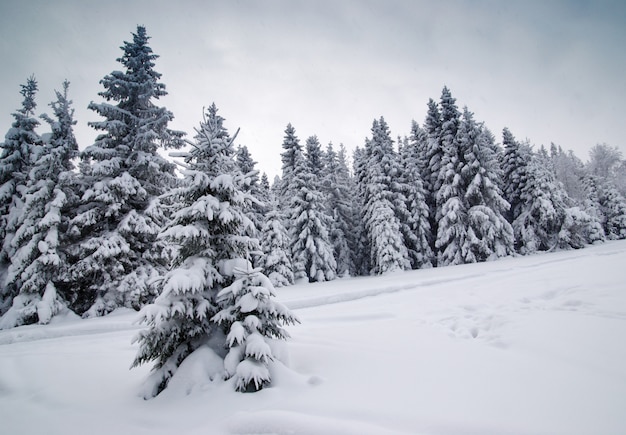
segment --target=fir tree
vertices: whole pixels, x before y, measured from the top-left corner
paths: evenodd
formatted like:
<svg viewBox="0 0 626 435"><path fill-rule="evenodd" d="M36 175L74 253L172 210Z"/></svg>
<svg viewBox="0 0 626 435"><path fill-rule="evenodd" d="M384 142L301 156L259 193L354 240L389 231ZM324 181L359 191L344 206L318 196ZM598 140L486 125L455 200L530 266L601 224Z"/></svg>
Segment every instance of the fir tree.
<svg viewBox="0 0 626 435"><path fill-rule="evenodd" d="M562 193L555 184L551 172L544 167L539 156L534 155L525 168L526 177L525 184L521 185L519 200L519 214L512 224L515 232L516 250L522 254L530 254L535 252L555 249L559 242L558 237L564 217L565 206Z"/></svg>
<svg viewBox="0 0 626 435"><path fill-rule="evenodd" d="M19 220L23 213L23 199L32 162L36 157L42 144L41 139L35 130L39 123L35 116L34 111L36 107L35 96L38 89L36 80L32 75L22 87L20 92L23 97L22 107L13 113L14 121L5 136L5 141L0 144L0 274L0 315L4 313L10 306L19 289L12 285L4 285L5 275L15 253L15 249L12 243L13 236L19 224Z"/></svg>
<svg viewBox="0 0 626 435"><path fill-rule="evenodd" d="M36 106L35 98L38 86L34 76L30 76L22 87L20 92L23 97L22 107L13 113L14 121L5 136L5 141L0 144L1 151L0 158L0 242L2 242L0 253L0 262L7 262L14 252L10 245L13 233L16 228L17 220L21 214L22 203L21 198L25 187L32 162L42 143L41 139L35 130L39 123L34 113Z"/></svg>
<svg viewBox="0 0 626 435"><path fill-rule="evenodd" d="M367 151L369 148L369 139L366 139L366 146L364 150L357 146L353 153L353 167L356 190L355 200L353 204L357 224L355 226L356 230L355 239L354 260L357 275L369 275L371 270L370 258L371 254L371 249L367 232L367 226L365 220L365 207L370 197L368 192L369 172L367 164Z"/></svg>
<svg viewBox="0 0 626 435"><path fill-rule="evenodd" d="M432 235L430 238L432 252L436 252L435 240L439 223L436 218L437 212L437 202L436 198L438 189L438 179L441 169L443 154L443 150L440 140L442 124L441 113L438 105L433 99L429 99L427 115L424 124L425 137L421 153L422 169L421 175L424 185L425 200L429 210L429 221ZM419 140L416 136L413 140Z"/></svg>
<svg viewBox="0 0 626 435"><path fill-rule="evenodd" d="M291 182L289 189L291 196L288 209L291 223L289 230L293 267L296 280L306 278L311 282L327 281L336 278L336 264L329 236L330 219L325 210L326 199L321 189L313 168L317 163L316 150L320 147L316 137L312 137L307 140L307 150L312 151L314 156L306 157L297 151L294 156L295 164L293 171L290 176Z"/></svg>
<svg viewBox="0 0 626 435"><path fill-rule="evenodd" d="M302 147L296 134L295 128L289 123L285 130L285 134L282 146L284 150L281 154L282 164L282 173L281 182L279 188L280 193L278 198L281 209L286 210L288 206L291 195L290 189L293 184L293 174L295 170L296 163L298 156L303 153Z"/></svg>
<svg viewBox="0 0 626 435"><path fill-rule="evenodd" d="M434 100L430 99L428 103L428 110L424 126L426 137L426 141L423 153L423 170L422 177L424 181L424 185L427 195L426 197L427 203L431 209L431 214L434 220L436 205L436 192L438 189L437 181L441 167L441 162L443 155L443 150L441 146L440 140L442 124L441 113L438 105Z"/></svg>
<svg viewBox="0 0 626 435"><path fill-rule="evenodd" d="M250 211L250 216L256 228L260 231L264 223L264 219L267 209L266 199L263 198L266 193L262 191L259 176L259 172L256 168L256 164L249 151L246 146L238 146L236 154L236 161L240 170L245 176L244 190L248 192L257 200L253 205ZM261 234L257 234L258 239Z"/></svg>
<svg viewBox="0 0 626 435"><path fill-rule="evenodd" d="M270 280L275 287L280 287L294 284L294 275L289 253L289 236L282 222L282 217L278 209L278 203L274 200L269 201L269 209L264 226L261 233L261 249L263 253L261 264L263 272Z"/></svg>
<svg viewBox="0 0 626 435"><path fill-rule="evenodd" d="M335 258L337 262L337 275L341 277L356 274L353 258L353 251L355 244L354 221L352 201L352 189L349 171L345 159L345 149L342 145L338 154L334 151L332 143L328 144L324 158L323 188L327 197L328 208L331 219L329 234Z"/></svg>
<svg viewBox="0 0 626 435"><path fill-rule="evenodd" d="M426 200L426 196L422 181L423 165L423 142L425 134L416 122L413 122L411 140L406 142L400 153L402 163L403 185L407 187L405 194L407 202L407 208L411 214L411 230L414 237L409 253L413 269L432 267L435 260L431 245L432 237L429 216L429 210Z"/></svg>
<svg viewBox="0 0 626 435"><path fill-rule="evenodd" d="M399 159L394 151L387 124L381 116L381 120L374 120L372 128L372 139L367 141L358 176L362 191L363 202L362 217L370 255L369 261L371 269L371 273L380 274L397 270L405 270L410 269L411 265L405 240L409 227L404 219L409 215L406 206L406 199L394 178L400 175Z"/></svg>
<svg viewBox="0 0 626 435"><path fill-rule="evenodd" d="M407 270L411 267L408 258L408 253L402 237L399 223L393 212L393 206L387 199L379 199L370 203L364 217L366 228L368 232L369 245L371 250L371 254L370 263L372 268L371 274L383 274L400 270Z"/></svg>
<svg viewBox="0 0 626 435"><path fill-rule="evenodd" d="M88 107L103 117L103 121L89 123L92 127L103 132L94 143L83 151L82 159L92 165L82 164L85 187L79 214L73 219L72 232L75 242L71 260L76 264L65 279L65 286L75 289L77 296L72 305L77 312L89 316L105 314L122 305L137 309L154 298L156 292L149 284L167 262L161 255L162 247L156 247L156 236L164 220L164 212L159 202L158 196L175 185L174 165L158 154L158 148L179 147L182 143L182 133L170 130L167 125L174 117L166 108L155 106L155 100L166 95L165 85L159 82L161 75L154 70L154 61L157 57L149 46L145 27L139 26L131 42L124 42L122 58L117 59L124 67L124 71L115 71L100 81L105 90L99 94L107 101L97 104L92 102Z"/></svg>
<svg viewBox="0 0 626 435"><path fill-rule="evenodd" d="M214 103L207 111L185 160L186 167L183 185L170 194L175 197L178 208L159 236L177 246L172 270L166 274L160 285L160 293L154 303L142 310L142 318L148 329L139 333L135 340L140 343L140 350L134 362L134 366L151 361L155 362L147 396L152 397L164 389L184 359L201 346L209 346L222 357L235 342L227 338L238 319L236 315L213 317L220 312L230 313L238 299L234 287L230 288L233 298L225 298L220 292L235 283L234 266L248 267L250 254L259 250L258 241L253 236L256 231L246 212L255 199L244 190L245 177L238 168L234 158L233 140L223 125L224 119L218 115ZM244 294L255 291L247 286Z"/></svg>
<svg viewBox="0 0 626 435"><path fill-rule="evenodd" d="M503 128L503 142L504 152L502 156L503 184L503 189L504 197L510 205L507 215L508 220L512 223L521 213L522 201L521 196L521 192L526 183L528 177L527 172L532 153L530 147L526 144L521 144L515 140L508 128Z"/></svg>
<svg viewBox="0 0 626 435"><path fill-rule="evenodd" d="M7 286L15 296L11 309L2 317L1 327L9 327L36 322L44 324L66 307L65 297L58 294L56 286L60 270L67 267L64 251L64 235L63 230L67 225L67 217L65 213L75 197L73 193L73 164L71 160L77 156L78 148L73 132L73 110L67 95L69 84L66 80L63 85L63 92L56 92L57 100L49 105L53 108L56 120L44 114L43 118L52 126L52 133L48 142L37 156L29 175L22 198L24 202L23 212L19 219L18 226L11 244L16 254L12 258L7 277Z"/></svg>
<svg viewBox="0 0 626 435"><path fill-rule="evenodd" d="M514 252L514 240L513 229L504 216L510 206L503 197L498 184L498 174L493 163L498 161L494 151L493 137L483 126L476 123L471 112L465 107L463 115L461 126L457 135L459 146L463 154L462 158L465 164L461 169L460 175L464 185L464 201L467 212L467 219L466 244L463 248L464 263L484 261L510 255Z"/></svg>
<svg viewBox="0 0 626 435"><path fill-rule="evenodd" d="M269 279L258 270L248 268L234 268L235 281L218 293L218 303L225 307L213 317L212 321L227 327L226 334L226 343L228 350L224 360L225 376L234 379L236 391L245 392L258 391L272 382L268 365L274 359L270 343L274 339L287 339L289 335L282 325L296 324L298 320L285 306L274 300L273 286Z"/></svg>
<svg viewBox="0 0 626 435"><path fill-rule="evenodd" d="M460 121L460 116L455 100L448 89L444 87L441 98L441 127L439 142L442 152L439 175L435 184L436 198L436 219L438 223L435 245L437 252L437 264L441 266L465 263L464 256L462 250L467 241L467 208L463 200L465 192L461 172L465 164L457 137Z"/></svg>

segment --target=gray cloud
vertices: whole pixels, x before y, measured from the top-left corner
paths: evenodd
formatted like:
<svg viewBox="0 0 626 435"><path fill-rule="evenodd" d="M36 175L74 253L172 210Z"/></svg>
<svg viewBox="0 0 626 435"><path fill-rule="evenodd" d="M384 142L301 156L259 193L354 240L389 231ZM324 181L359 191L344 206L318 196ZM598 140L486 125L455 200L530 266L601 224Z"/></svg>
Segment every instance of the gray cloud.
<svg viewBox="0 0 626 435"><path fill-rule="evenodd" d="M263 1L199 2L128 1L91 2L60 0L54 2L6 0L0 4L0 57L4 62L0 75L0 132L6 132L12 120L9 114L20 105L19 86L33 72L40 82L39 108L42 112L63 80L69 79L80 126L77 130L81 146L87 146L96 134L85 125L96 116L85 108L90 100L99 101L100 78L121 66L116 62L123 40L129 40L138 23L146 25L154 51L161 56L156 63L170 94L161 102L177 116L173 126L191 133L200 120L202 108L215 101L232 132L241 126L240 142L249 146L262 169L276 174L280 170L280 146L286 124L292 122L301 139L316 133L322 142L343 143L350 148L362 144L374 117L385 116L395 134L407 134L412 119L422 122L429 96L437 99L444 84L449 86L460 105L466 105L497 134L506 125L518 136L539 144L557 143L586 159L587 150L598 141L623 146L621 131L626 93L624 42L626 38L626 7L620 2L527 1L523 2L479 1Z"/></svg>

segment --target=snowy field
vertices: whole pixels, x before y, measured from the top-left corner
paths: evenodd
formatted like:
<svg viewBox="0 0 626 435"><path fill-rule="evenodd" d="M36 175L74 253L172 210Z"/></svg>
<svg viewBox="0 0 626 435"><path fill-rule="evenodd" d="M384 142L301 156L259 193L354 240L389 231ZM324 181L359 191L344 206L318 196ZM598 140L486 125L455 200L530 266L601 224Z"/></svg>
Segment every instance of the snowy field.
<svg viewBox="0 0 626 435"><path fill-rule="evenodd" d="M254 394L235 393L231 384L218 380L211 381L210 365L197 358L186 362L163 395L147 402L138 396L150 367L128 370L138 348L130 343L137 330L137 313L127 311L92 320L65 319L48 326L28 326L0 332L0 434L131 434L135 435L258 434L626 434L626 241L607 243L582 250L505 259L495 262L410 272L381 277L352 279L280 289L278 297L297 313L303 324L289 328L292 337L281 353L285 364L273 365L274 386Z"/></svg>

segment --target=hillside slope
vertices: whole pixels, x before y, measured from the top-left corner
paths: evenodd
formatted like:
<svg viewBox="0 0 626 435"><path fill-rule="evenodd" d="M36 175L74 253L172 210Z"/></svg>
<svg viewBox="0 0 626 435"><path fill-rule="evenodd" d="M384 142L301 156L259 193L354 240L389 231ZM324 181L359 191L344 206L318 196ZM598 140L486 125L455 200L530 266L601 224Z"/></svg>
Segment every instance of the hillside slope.
<svg viewBox="0 0 626 435"><path fill-rule="evenodd" d="M348 279L279 289L279 298L297 312L303 324L289 328L293 339L278 348L282 361L273 365L274 386L254 394L234 393L231 384L212 377L211 368L216 363L200 352L185 363L166 391L152 401L143 401L138 394L150 368L128 369L137 349L130 341L140 326L133 324L138 314L128 311L90 320L66 319L47 326L28 326L0 332L0 432L14 434L246 434L626 434L626 241L607 243L581 250L505 259L496 262L408 272L380 277Z"/></svg>

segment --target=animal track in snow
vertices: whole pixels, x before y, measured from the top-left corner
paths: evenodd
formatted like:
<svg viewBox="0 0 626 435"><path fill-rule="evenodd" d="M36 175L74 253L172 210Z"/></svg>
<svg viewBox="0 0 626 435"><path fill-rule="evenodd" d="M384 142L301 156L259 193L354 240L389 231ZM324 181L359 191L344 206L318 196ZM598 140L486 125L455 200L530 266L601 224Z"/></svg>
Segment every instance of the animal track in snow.
<svg viewBox="0 0 626 435"><path fill-rule="evenodd" d="M494 313L490 307L482 306L467 305L459 307L455 315L446 317L437 321L436 324L446 330L451 337L458 339L477 340L493 346L502 348L507 346L506 342L502 339L500 328L507 322L504 317Z"/></svg>

